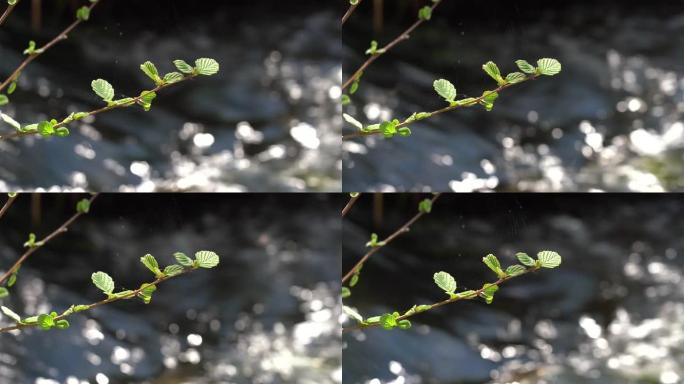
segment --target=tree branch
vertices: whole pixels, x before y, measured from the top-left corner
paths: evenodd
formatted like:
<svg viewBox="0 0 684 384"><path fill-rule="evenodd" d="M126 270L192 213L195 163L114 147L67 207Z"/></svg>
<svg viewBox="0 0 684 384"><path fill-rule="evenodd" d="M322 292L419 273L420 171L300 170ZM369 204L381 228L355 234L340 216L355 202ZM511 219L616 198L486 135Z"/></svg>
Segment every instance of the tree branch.
<svg viewBox="0 0 684 384"><path fill-rule="evenodd" d="M408 231L411 225L421 218L425 213L420 211L417 214L393 233L383 240L381 241L381 245L374 247L365 254L349 271L342 279L342 285L355 274L368 259L368 258L402 234ZM436 193L431 200L432 205L439 198L440 194Z"/></svg>
<svg viewBox="0 0 684 384"><path fill-rule="evenodd" d="M341 212L341 216L343 217L347 216L346 215L351 209L356 202L360 197L360 193L358 193L354 196L352 196ZM1 214L0 216L1 218Z"/></svg>
<svg viewBox="0 0 684 384"><path fill-rule="evenodd" d="M18 194L13 194L15 195L10 196L3 206L0 210L0 218L2 218L5 214L9 208L11 206L18 196Z"/></svg>
<svg viewBox="0 0 684 384"><path fill-rule="evenodd" d="M18 1L14 4L8 5L8 6L0 17L0 26L3 24L18 4L20 0L16 0Z"/></svg>
<svg viewBox="0 0 684 384"><path fill-rule="evenodd" d="M68 230L68 226L80 217L83 213L77 211L75 214L51 233L38 242L37 241L35 246L30 248L13 264L11 268L4 273L0 278L0 286L25 262L27 258L37 250L42 247L54 238ZM91 204L96 198L98 194L94 194L89 200Z"/></svg>
<svg viewBox="0 0 684 384"><path fill-rule="evenodd" d="M350 17L359 5L361 4L362 0L357 0L359 1L355 4L351 5L350 6L344 15L342 19L341 23L342 27L345 23Z"/></svg>

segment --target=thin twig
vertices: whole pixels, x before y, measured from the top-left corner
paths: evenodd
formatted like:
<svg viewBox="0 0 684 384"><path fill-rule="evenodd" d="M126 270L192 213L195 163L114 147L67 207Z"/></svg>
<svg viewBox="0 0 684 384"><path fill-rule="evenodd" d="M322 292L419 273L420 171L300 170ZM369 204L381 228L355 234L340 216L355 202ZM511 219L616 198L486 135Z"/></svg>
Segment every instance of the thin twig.
<svg viewBox="0 0 684 384"><path fill-rule="evenodd" d="M76 213L56 229L40 241L35 243L35 246L30 248L13 264L11 268L4 273L0 278L0 286L25 262L27 258L37 250L45 245L49 241L68 230L68 226L80 217L84 213L76 211ZM89 200L91 204L96 198L98 194L94 194Z"/></svg>
<svg viewBox="0 0 684 384"><path fill-rule="evenodd" d="M378 49L376 53L372 55L356 70L352 76L345 81L341 89L344 90L360 77L363 72L375 61L394 47L401 42L410 38L410 34L417 28L426 21L426 19L420 18L406 30L400 34L388 44L383 47ZM442 0L437 0L431 7L433 11L441 4Z"/></svg>
<svg viewBox="0 0 684 384"><path fill-rule="evenodd" d="M350 5L350 6L344 15L342 19L341 23L342 27L345 23L350 17L359 5L361 4L362 0L358 0L356 4Z"/></svg>
<svg viewBox="0 0 684 384"><path fill-rule="evenodd" d="M88 116L96 115L101 113L120 108L128 107L134 105L143 99L142 98L150 93L156 93L163 89L173 85L179 84L187 80L193 79L199 75L191 74L176 82L172 83L164 83L151 90L142 92L139 96L132 98L127 104L113 104L88 112L87 111ZM38 134L41 132L36 131L24 132L16 131L5 135L0 136L0 140L6 140L22 136ZM53 129L56 129L74 121L75 120L69 121L65 118L59 123L53 126Z"/></svg>
<svg viewBox="0 0 684 384"><path fill-rule="evenodd" d="M486 288L489 285L499 285L515 277L519 277L528 273L537 271L541 267L535 267L528 269L524 272L514 276L508 275L497 280L496 282L484 285L482 288L473 291L471 295L467 296L458 296L451 298L429 305L430 308L426 310L418 312L409 312L396 318L396 322L406 319L415 315L421 313L455 302L465 300L472 300L478 298ZM343 328L343 332L379 326L381 323L370 323L368 324L359 324L355 326Z"/></svg>
<svg viewBox="0 0 684 384"><path fill-rule="evenodd" d="M0 218L2 218L5 214L9 208L11 206L18 196L18 194L12 194L8 199L0 210Z"/></svg>
<svg viewBox="0 0 684 384"><path fill-rule="evenodd" d="M480 96L472 99L469 104L457 104L448 106L429 113L429 118L444 113L452 111L456 109L474 106L477 105L485 99L490 93L498 93L514 85L520 84L526 81L537 79L540 75L536 74L528 77L524 80L517 83L506 83L493 90L485 92ZM379 130L364 131L360 131L345 135L342 136L343 141L355 138L379 134L383 132ZM410 121L406 120L395 126L396 129L407 126L424 119Z"/></svg>
<svg viewBox="0 0 684 384"><path fill-rule="evenodd" d="M156 279L150 283L142 284L140 288L136 289L125 295L112 297L87 305L87 308L77 312L78 313L95 308L102 305L108 304L113 302L132 298L136 296L146 288L152 285L156 285L171 278L180 276L197 268L192 269L185 269L180 273L173 275L165 275ZM27 328L38 326L37 322L28 324L17 324L8 327L0 328L0 333ZM74 312L68 310L60 315L55 317L53 321L61 320L75 313Z"/></svg>
<svg viewBox="0 0 684 384"><path fill-rule="evenodd" d="M4 23L16 6L18 5L19 1L20 0L16 0L18 1L14 4L8 6L0 17L0 26Z"/></svg>
<svg viewBox="0 0 684 384"><path fill-rule="evenodd" d="M0 92L16 79L25 67L54 45L63 40L67 39L69 33L84 21L78 18L63 31L45 45L37 49L35 53L28 56L12 73L4 82L0 84ZM91 11L98 4L100 0L90 4L88 7Z"/></svg>
<svg viewBox="0 0 684 384"><path fill-rule="evenodd" d="M341 212L341 216L343 217L347 216L346 215L351 209L356 202L360 197L360 193L355 194L357 195L352 196Z"/></svg>
<svg viewBox="0 0 684 384"><path fill-rule="evenodd" d="M383 240L381 242L382 245L376 246L370 249L349 271L342 279L342 285L355 274L361 266L365 263L370 256L377 252L396 238L410 229L410 226L423 216L425 213L420 210L417 214L393 233ZM436 193L431 200L432 205L437 200L440 195L439 193Z"/></svg>

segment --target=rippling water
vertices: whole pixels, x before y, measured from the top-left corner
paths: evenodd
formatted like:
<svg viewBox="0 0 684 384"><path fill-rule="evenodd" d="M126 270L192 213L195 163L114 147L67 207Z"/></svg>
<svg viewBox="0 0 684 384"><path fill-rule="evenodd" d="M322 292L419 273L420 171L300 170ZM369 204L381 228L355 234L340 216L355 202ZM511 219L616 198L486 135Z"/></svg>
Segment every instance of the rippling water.
<svg viewBox="0 0 684 384"><path fill-rule="evenodd" d="M345 303L356 307L365 315L405 309L442 298L431 280L433 272L445 269L454 275L462 289L470 289L493 277L479 259L493 251L505 265L513 263L515 251L557 250L564 258L560 268L522 277L502 286L491 306L482 302L455 304L414 318L411 331L374 330L345 334L344 364L345 382L378 384L385 383L554 383L569 384L590 383L669 384L682 382L684 358L681 352L684 275L684 244L677 234L684 228L680 219L684 207L680 196L629 197L561 196L504 197L442 196L430 215L420 220L406 235L366 264L359 283ZM362 254L369 230L384 233L396 227L415 206L410 198L384 198L385 220L371 223L370 207L356 206L357 212L345 226L344 269Z"/></svg>
<svg viewBox="0 0 684 384"><path fill-rule="evenodd" d="M70 138L25 138L0 144L0 189L24 189L132 191L332 191L340 189L340 159L338 106L335 90L340 78L339 39L334 13L328 6L314 6L305 1L272 15L280 20L275 25L263 11L263 4L216 5L203 14L194 11L185 17L175 2L155 12L156 20L144 23L150 10L139 4L119 1L108 9L104 0L100 18L96 9L90 22L78 28L69 38L29 66L22 77L13 103L1 109L23 123L45 118L47 114L58 117L75 110L94 109L99 103L90 91L90 81L101 76L112 82L119 96L134 94L150 84L138 69L140 63L150 59L164 72L172 69L171 60L178 58L215 57L221 64L221 71L217 76L179 85L160 93L151 112L145 113L134 108L111 112L72 126ZM38 37L26 29L28 16L17 13L0 33L0 73L9 73L20 62L25 40L48 40L68 19L49 24ZM129 13L116 13L117 7L125 7Z"/></svg>
<svg viewBox="0 0 684 384"><path fill-rule="evenodd" d="M682 96L684 92L681 38L684 13L672 3L636 4L621 2L580 2L559 7L532 1L519 2L472 5L466 10L448 2L437 11L432 21L418 30L393 53L382 58L365 73L362 86L349 112L368 122L440 107L439 98L432 93L432 80L442 77L451 79L462 94L474 94L492 85L480 68L483 62L494 59L504 71L514 71L517 58L557 57L563 64L563 72L556 77L514 87L502 94L493 111L488 114L481 109L450 113L413 126L413 137L388 140L373 138L344 143L344 175L345 189L466 191L479 190L561 191L658 191L683 189L682 150L684 146L684 124L682 118ZM345 59L345 69L349 71L363 58L359 55L372 37L385 41L410 21L404 16L414 11L410 6L393 8L387 5L385 9L386 21L382 33L373 33L368 26L372 23L360 12L343 34L350 49Z"/></svg>

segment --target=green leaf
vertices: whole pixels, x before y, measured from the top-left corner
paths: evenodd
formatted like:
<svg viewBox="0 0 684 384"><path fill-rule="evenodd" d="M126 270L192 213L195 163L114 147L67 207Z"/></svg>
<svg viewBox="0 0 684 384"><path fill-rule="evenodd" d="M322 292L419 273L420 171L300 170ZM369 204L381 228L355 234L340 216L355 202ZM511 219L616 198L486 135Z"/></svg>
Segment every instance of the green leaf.
<svg viewBox="0 0 684 384"><path fill-rule="evenodd" d="M498 85L502 85L506 84L506 81L502 78L501 73L498 67L494 62L490 61L486 63L482 66L482 67L485 72L496 81Z"/></svg>
<svg viewBox="0 0 684 384"><path fill-rule="evenodd" d="M94 92L106 102L111 102L114 96L114 89L110 83L103 79L97 79L91 82L91 86Z"/></svg>
<svg viewBox="0 0 684 384"><path fill-rule="evenodd" d="M36 242L36 235L33 233L29 233L29 237L27 241L24 243L24 247L27 248L33 248L44 245L43 244L43 242Z"/></svg>
<svg viewBox="0 0 684 384"><path fill-rule="evenodd" d="M147 254L140 258L141 263L147 267L150 271L154 273L157 278L164 276L160 269L157 261L154 257L154 256L150 254Z"/></svg>
<svg viewBox="0 0 684 384"><path fill-rule="evenodd" d="M90 206L90 200L88 199L82 199L77 203L76 208L77 213L86 214L89 212Z"/></svg>
<svg viewBox="0 0 684 384"><path fill-rule="evenodd" d="M170 276L174 276L179 274L183 272L184 271L184 267L180 265L176 264L174 264L166 267L163 271L164 275Z"/></svg>
<svg viewBox="0 0 684 384"><path fill-rule="evenodd" d="M146 62L140 65L140 69L151 79L155 82L156 85L161 85L164 81L160 78L159 73L156 67L153 62L147 61Z"/></svg>
<svg viewBox="0 0 684 384"><path fill-rule="evenodd" d="M38 133L42 136L46 137L51 136L55 134L54 126L53 122L49 121L42 121L38 123L37 127Z"/></svg>
<svg viewBox="0 0 684 384"><path fill-rule="evenodd" d="M142 106L145 111L149 111L150 110L152 105L152 101L156 98L156 93L151 91L142 91L137 101L138 105Z"/></svg>
<svg viewBox="0 0 684 384"><path fill-rule="evenodd" d="M528 62L525 60L517 60L515 63L521 71L528 74L532 74L536 73L536 68Z"/></svg>
<svg viewBox="0 0 684 384"><path fill-rule="evenodd" d="M348 297L351 296L351 290L347 287L342 287L341 292L341 298L343 298L343 299Z"/></svg>
<svg viewBox="0 0 684 384"><path fill-rule="evenodd" d="M516 254L516 258L524 265L530 267L534 267L535 265L535 260L529 256L525 253L521 252L517 253Z"/></svg>
<svg viewBox="0 0 684 384"><path fill-rule="evenodd" d="M397 119L393 119L395 120L382 122L379 126L379 129L386 138L390 138L392 137L398 133L397 129L397 125L400 123Z"/></svg>
<svg viewBox="0 0 684 384"><path fill-rule="evenodd" d="M543 58L539 59L537 63L538 65L537 69L540 74L548 76L553 76L561 72L562 68L561 64L558 60L551 58Z"/></svg>
<svg viewBox="0 0 684 384"><path fill-rule="evenodd" d="M398 313L394 313L392 314L389 313L381 315L379 323L385 330L390 330L398 326L398 324L396 318L398 317Z"/></svg>
<svg viewBox="0 0 684 384"><path fill-rule="evenodd" d="M20 323L21 321L21 317L17 314L7 307L3 306L1 306L0 309L5 315L9 317L17 323Z"/></svg>
<svg viewBox="0 0 684 384"><path fill-rule="evenodd" d="M433 277L435 284L440 288L446 293L450 295L453 295L457 287L457 284L453 276L446 272L441 271L434 274Z"/></svg>
<svg viewBox="0 0 684 384"><path fill-rule="evenodd" d="M60 319L55 322L55 327L58 329L62 330L67 329L70 327L70 323L66 320L64 319Z"/></svg>
<svg viewBox="0 0 684 384"><path fill-rule="evenodd" d="M2 94L0 94L0 106L3 106L9 103L9 99L6 95Z"/></svg>
<svg viewBox="0 0 684 384"><path fill-rule="evenodd" d="M15 120L10 116L1 112L0 113L0 117L3 121L19 131L21 130L21 125Z"/></svg>
<svg viewBox="0 0 684 384"><path fill-rule="evenodd" d="M343 113L343 115L342 115L344 120L355 127L360 130L362 130L364 129L363 124L350 115Z"/></svg>
<svg viewBox="0 0 684 384"><path fill-rule="evenodd" d="M220 66L219 68L219 64L216 60L209 58L200 58L195 61L196 66L195 69L197 73L201 75L208 76L213 75L219 72Z"/></svg>
<svg viewBox="0 0 684 384"><path fill-rule="evenodd" d="M89 19L90 15L90 8L86 6L82 6L82 7L78 9L76 13L76 17L77 19L82 21L86 21Z"/></svg>
<svg viewBox="0 0 684 384"><path fill-rule="evenodd" d="M151 284L144 284L141 286L142 290L137 294L139 298L141 298L145 304L149 304L151 300L152 296L152 295L156 290L157 289L155 285Z"/></svg>
<svg viewBox="0 0 684 384"><path fill-rule="evenodd" d="M11 5L16 5L16 4L18 0L8 0L8 4Z"/></svg>
<svg viewBox="0 0 684 384"><path fill-rule="evenodd" d="M528 78L523 73L519 72L515 72L508 74L505 79L507 83L514 84L519 83L524 81Z"/></svg>
<svg viewBox="0 0 684 384"><path fill-rule="evenodd" d="M551 251L546 250L538 253L537 255L540 266L544 268L554 268L558 267L561 263L561 257L558 253Z"/></svg>
<svg viewBox="0 0 684 384"><path fill-rule="evenodd" d="M409 320L405 319L398 321L398 327L403 330L410 329L412 324L411 323Z"/></svg>
<svg viewBox="0 0 684 384"><path fill-rule="evenodd" d="M17 279L18 268L17 269L14 273L10 276L7 283L7 287L11 287L16 283Z"/></svg>
<svg viewBox="0 0 684 384"><path fill-rule="evenodd" d="M353 287L358 283L359 279L359 271L357 268L357 272L351 277L349 284L350 287Z"/></svg>
<svg viewBox="0 0 684 384"><path fill-rule="evenodd" d="M8 296L9 296L9 291L8 289L4 287L0 287L0 299L2 299Z"/></svg>
<svg viewBox="0 0 684 384"><path fill-rule="evenodd" d="M431 212L432 207L432 203L431 199L423 199L419 204L419 212L423 213L428 214Z"/></svg>
<svg viewBox="0 0 684 384"><path fill-rule="evenodd" d="M385 52L385 49L378 49L379 45L377 41L376 40L372 40L370 44L370 47L364 52L368 55L375 56L373 55L381 54Z"/></svg>
<svg viewBox="0 0 684 384"><path fill-rule="evenodd" d="M7 90L7 94L10 95L14 93L16 89L17 85L17 82L15 81L13 81L9 86Z"/></svg>
<svg viewBox="0 0 684 384"><path fill-rule="evenodd" d="M370 248L376 247L380 247L385 245L385 242L383 241L378 241L379 238L377 234L372 232L370 241L366 243L366 247L372 247Z"/></svg>
<svg viewBox="0 0 684 384"><path fill-rule="evenodd" d="M524 266L516 264L516 265L509 266L505 271L508 276L517 276L522 274L526 272L526 268Z"/></svg>
<svg viewBox="0 0 684 384"><path fill-rule="evenodd" d="M191 74L195 71L194 70L192 66L186 62L182 60L174 60L173 62L176 68L181 72L185 74Z"/></svg>
<svg viewBox="0 0 684 384"><path fill-rule="evenodd" d="M432 8L429 6L423 6L419 11L418 16L420 20L430 20L432 15Z"/></svg>
<svg viewBox="0 0 684 384"><path fill-rule="evenodd" d="M494 284L485 284L481 293L480 294L481 297L484 298L487 304L491 304L493 300L494 296L494 295L498 290L499 289L498 285Z"/></svg>
<svg viewBox="0 0 684 384"><path fill-rule="evenodd" d="M28 47L23 52L23 54L31 56L34 55L42 53L45 49L36 49L36 45L35 41L31 40L29 43Z"/></svg>
<svg viewBox="0 0 684 384"><path fill-rule="evenodd" d="M164 82L170 84L176 83L183 80L184 78L183 74L182 74L178 72L170 72L165 75L163 79Z"/></svg>
<svg viewBox="0 0 684 384"><path fill-rule="evenodd" d="M173 254L173 255L176 260L181 266L188 267L192 267L193 265L193 260L182 252L177 252Z"/></svg>
<svg viewBox="0 0 684 384"><path fill-rule="evenodd" d="M351 98L346 94L342 94L341 99L341 105L343 106L347 105L351 103Z"/></svg>
<svg viewBox="0 0 684 384"><path fill-rule="evenodd" d="M195 254L195 260L198 267L205 268L212 268L219 264L219 256L215 253L211 251L200 251Z"/></svg>
<svg viewBox="0 0 684 384"><path fill-rule="evenodd" d="M344 313L355 320L360 323L363 323L363 317L356 311L352 308L347 306L342 306Z"/></svg>
<svg viewBox="0 0 684 384"><path fill-rule="evenodd" d="M433 82L433 86L435 91L449 103L454 102L457 95L457 91L454 85L449 81L445 79L439 79Z"/></svg>
<svg viewBox="0 0 684 384"><path fill-rule="evenodd" d="M114 282L112 278L108 274L104 272L99 271L92 274L91 278L94 285L98 288L104 293L108 295L111 295L114 289Z"/></svg>
<svg viewBox="0 0 684 384"><path fill-rule="evenodd" d="M502 278L506 276L504 272L502 271L500 263L496 256L492 254L490 254L482 258L482 260L486 266L487 265L492 271L496 273L499 278Z"/></svg>
<svg viewBox="0 0 684 384"><path fill-rule="evenodd" d="M487 111L491 111L493 108L495 100L499 97L498 93L494 91L484 91L482 96L481 103L485 108Z"/></svg>
<svg viewBox="0 0 684 384"><path fill-rule="evenodd" d="M50 314L42 314L38 316L37 325L43 330L48 330L54 327L55 325L54 321L54 317Z"/></svg>

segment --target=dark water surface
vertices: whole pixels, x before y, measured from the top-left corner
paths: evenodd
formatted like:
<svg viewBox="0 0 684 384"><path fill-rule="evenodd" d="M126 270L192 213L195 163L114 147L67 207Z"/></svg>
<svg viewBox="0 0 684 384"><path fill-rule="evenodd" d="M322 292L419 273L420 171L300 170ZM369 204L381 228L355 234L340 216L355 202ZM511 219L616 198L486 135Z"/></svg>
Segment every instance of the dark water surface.
<svg viewBox="0 0 684 384"><path fill-rule="evenodd" d="M75 303L91 303L103 297L90 282L90 273L100 270L110 273L119 288L133 289L152 276L139 262L140 256L151 252L164 266L173 262L172 253L180 250L190 255L201 248L216 251L222 258L216 269L195 271L162 283L148 306L137 300L120 301L70 318L71 327L64 331L27 330L18 335L0 334L0 382L7 383L283 383L341 383L338 292L340 227L336 198L329 196L217 196L191 195L127 196L102 195L94 202L91 213L75 222L68 233L61 235L28 259L10 296L1 303L23 314L62 310ZM44 196L29 204L29 197L24 195L1 221L0 263L5 269L17 258L29 230L43 236L71 215L76 197ZM9 320L4 316L0 320L4 327Z"/></svg>
<svg viewBox="0 0 684 384"><path fill-rule="evenodd" d="M70 138L26 138L0 143L0 189L86 189L102 191L332 191L340 189L340 160L338 98L329 90L338 84L340 73L340 51L339 34L333 7L310 0L297 1L284 6L277 1L241 1L207 2L103 0L93 12L91 20L77 28L70 36L31 64L24 72L11 104L0 109L24 124L49 117L60 118L75 110L92 110L102 105L90 89L90 81L102 77L113 83L118 97L136 95L151 84L138 68L143 61L152 60L163 73L173 70L172 60L180 58L192 63L197 57L213 57L222 64L219 75L181 84L160 92L151 111L146 113L136 107L115 111L72 125ZM0 74L9 74L23 58L21 53L30 39L45 43L72 21L72 10L66 2L44 3L42 29L34 33L30 28L29 2L25 2L0 31ZM10 131L11 127L4 125L0 129Z"/></svg>
<svg viewBox="0 0 684 384"><path fill-rule="evenodd" d="M524 251L532 255L547 248L562 254L563 262L559 268L519 277L502 285L491 306L482 301L455 303L413 318L413 327L406 331L386 331L379 329L344 334L344 383L521 383L681 384L684 373L684 356L681 351L684 308L684 242L679 234L683 229L684 199L680 196L557 196L443 195L435 205L431 214L418 221L409 232L375 255L365 264L360 281L344 304L355 307L366 317L396 310L402 312L414 305L444 300L444 294L434 285L432 275L441 269L455 276L460 290L475 289L497 277L481 263L481 257L494 252L505 266L515 263L514 253ZM418 197L385 195L381 209L362 200L344 225L343 270L348 270L363 253L370 231L387 236L415 213Z"/></svg>
<svg viewBox="0 0 684 384"><path fill-rule="evenodd" d="M494 84L481 70L481 64L493 59L507 73L516 70L514 60L522 58L532 62L541 57L555 57L563 63L562 74L517 86L502 92L492 113L479 108L447 114L413 125L413 137L388 140L377 137L344 143L344 181L346 190L457 190L583 191L587 190L638 191L683 190L684 124L682 120L684 57L684 9L679 2L588 1L558 2L527 1L461 2L445 0L430 22L419 28L411 37L368 69L354 103L347 111L368 123L391 117L405 117L416 111L433 110L442 106L431 85L436 78L450 78L462 95L477 95ZM371 1L343 29L345 52L344 71L347 75L360 64L371 39L387 42L415 19L419 1L385 1L382 29L373 29Z"/></svg>

